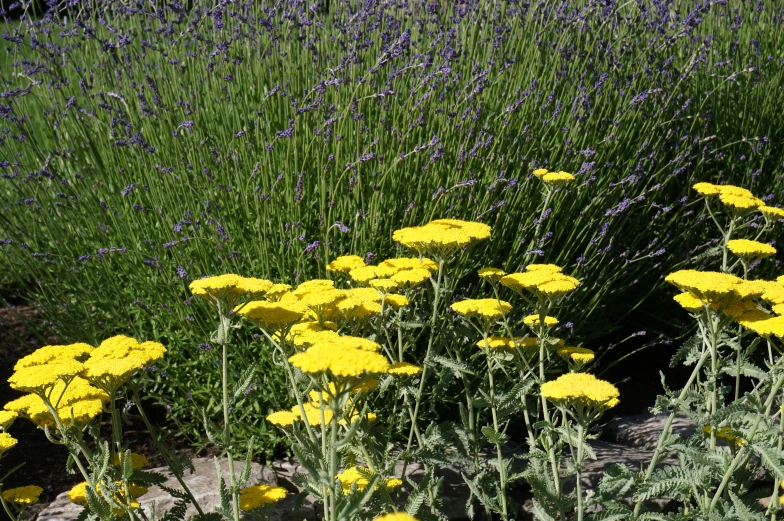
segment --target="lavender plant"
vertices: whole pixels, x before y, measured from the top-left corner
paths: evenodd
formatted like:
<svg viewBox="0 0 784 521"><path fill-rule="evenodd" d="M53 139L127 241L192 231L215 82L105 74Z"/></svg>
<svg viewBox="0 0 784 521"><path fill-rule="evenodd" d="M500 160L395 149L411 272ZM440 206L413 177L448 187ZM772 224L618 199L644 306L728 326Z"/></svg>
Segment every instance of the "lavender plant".
<svg viewBox="0 0 784 521"><path fill-rule="evenodd" d="M292 284L323 273L329 260L346 251L371 258L394 256L392 229L446 215L488 223L497 232L479 248L482 258L503 259L498 268L511 272L533 261L555 263L598 290L576 293L563 301L564 330L587 340L604 335L660 286L659 270L677 268L693 253L711 252L705 228L679 226L699 202L686 190L698 176L779 190L781 151L770 144L778 137L777 107L781 105L781 6L771 0L734 6L722 1L633 3L629 2L350 2L256 1L221 3L50 2L47 13L34 17L26 0L10 11L22 20L4 23L0 101L0 195L4 273L29 301L45 309L51 330L64 339L98 341L119 331L159 339L175 349L156 374L158 390L195 440L202 425L188 420L199 408L220 419L223 407L208 390L219 382L207 310L194 305L186 286L197 277L219 273L261 273ZM235 368L256 360L271 392L249 398L236 409L249 417L286 404L285 375L250 332L236 334ZM574 174L575 181L542 203L534 194L544 186L527 171L555 165ZM264 426L257 432L236 432L239 441L256 434L269 454L278 436ZM462 257L452 272L453 284L479 267L475 257Z"/></svg>

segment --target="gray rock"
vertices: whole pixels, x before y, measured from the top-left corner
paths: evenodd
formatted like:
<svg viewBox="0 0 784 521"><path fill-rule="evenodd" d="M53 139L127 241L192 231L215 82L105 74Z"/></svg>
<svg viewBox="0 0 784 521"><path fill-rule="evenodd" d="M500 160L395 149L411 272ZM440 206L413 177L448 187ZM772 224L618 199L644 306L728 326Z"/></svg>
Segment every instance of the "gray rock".
<svg viewBox="0 0 784 521"><path fill-rule="evenodd" d="M220 502L217 470L213 459L198 458L193 460L195 472L184 476L184 480L204 512L213 512ZM39 521L74 521L83 508L69 501L67 492L61 494L37 516ZM154 509L156 518L160 518L164 512L174 506L176 499L159 487L150 487L150 491L138 500L148 516ZM292 512L295 494L291 493L288 497L275 506L270 519L277 521L296 521L315 518L312 504L306 502L298 512ZM259 484L278 485L278 478L274 471L267 467L252 462L250 477L245 487ZM171 477L164 483L165 487L181 490L180 485L165 466L164 467L151 470ZM246 463L238 460L235 464L235 472L239 477ZM225 460L221 460L221 470L225 480L228 480L228 469ZM193 506L189 504L186 517L197 513Z"/></svg>
<svg viewBox="0 0 784 521"><path fill-rule="evenodd" d="M663 430L669 415L640 414L613 419L605 428L604 437L610 440L632 447L649 450L655 450L659 435ZM692 420L684 414L678 413L673 420L672 429L673 434L689 435L696 433L696 427Z"/></svg>

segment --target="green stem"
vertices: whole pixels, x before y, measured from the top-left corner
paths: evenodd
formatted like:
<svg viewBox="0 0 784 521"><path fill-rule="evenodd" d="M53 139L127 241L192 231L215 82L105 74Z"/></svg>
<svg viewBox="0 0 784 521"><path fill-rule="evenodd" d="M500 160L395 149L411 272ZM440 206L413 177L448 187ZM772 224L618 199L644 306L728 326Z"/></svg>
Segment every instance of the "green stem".
<svg viewBox="0 0 784 521"><path fill-rule="evenodd" d="M578 448L576 462L576 476L577 510L577 521L583 521L584 511L582 484L582 471L583 455L584 433L583 419L581 414L577 424L578 438Z"/></svg>
<svg viewBox="0 0 784 521"><path fill-rule="evenodd" d="M731 237L732 232L733 232L736 220L736 217L733 216L730 222L727 232L724 234L722 246L722 266L721 271L725 273L728 272L728 243Z"/></svg>
<svg viewBox="0 0 784 521"><path fill-rule="evenodd" d="M336 521L337 511L337 489L336 485L337 481L337 436L338 424L337 403L332 405L333 411L331 424L330 443L329 473L330 485L330 514L326 521ZM325 516L327 511L325 508ZM337 402L337 397L334 401Z"/></svg>
<svg viewBox="0 0 784 521"><path fill-rule="evenodd" d="M228 461L231 488L232 504L232 510L234 521L240 521L239 504L239 493L234 470L234 461L232 452L231 433L229 410L228 389L228 343L226 338L222 344L222 393L224 424L224 440Z"/></svg>
<svg viewBox="0 0 784 521"><path fill-rule="evenodd" d="M18 517L14 516L10 509L10 508L6 501L2 496L2 492L0 489L0 502L2 502L2 505L5 511L9 517L12 521L18 521ZM20 511L20 515L21 517L21 513Z"/></svg>
<svg viewBox="0 0 784 521"><path fill-rule="evenodd" d="M673 421L678 411L677 405L670 414L660 435L650 463L643 480L643 484L647 482L651 477L663 449L663 442L669 437ZM696 364L687 382L678 397L677 401L679 402L683 400L697 377L709 354L708 350L704 349L701 357ZM633 519L636 519L642 506L642 502L636 502L633 514Z"/></svg>
<svg viewBox="0 0 784 521"><path fill-rule="evenodd" d="M778 491L782 481L777 477L774 481L773 491L768 504L768 511L771 515L771 521L776 521L777 513L779 509L778 500ZM778 434L777 450L780 454L784 445L784 409L780 409L779 415L780 417L780 422Z"/></svg>
<svg viewBox="0 0 784 521"><path fill-rule="evenodd" d="M152 437L157 449L163 458L166 464L179 483L191 503L200 515L204 515L203 511L190 490L184 481L180 470L173 465L173 461L167 449L162 445L157 432L150 422L142 406L140 398L138 393L138 389L134 386L132 390L137 408L144 423L148 431Z"/></svg>
<svg viewBox="0 0 784 521"><path fill-rule="evenodd" d="M495 445L496 449L499 478L499 493L501 505L501 515L503 520L508 519L507 509L506 486L506 471L504 463L500 441L496 441ZM493 372L492 364L489 352L490 348L488 342L487 334L483 333L485 344L485 348L488 353L486 358L487 362L491 411L493 426L496 436L500 436L499 424L497 416L497 408L495 396Z"/></svg>

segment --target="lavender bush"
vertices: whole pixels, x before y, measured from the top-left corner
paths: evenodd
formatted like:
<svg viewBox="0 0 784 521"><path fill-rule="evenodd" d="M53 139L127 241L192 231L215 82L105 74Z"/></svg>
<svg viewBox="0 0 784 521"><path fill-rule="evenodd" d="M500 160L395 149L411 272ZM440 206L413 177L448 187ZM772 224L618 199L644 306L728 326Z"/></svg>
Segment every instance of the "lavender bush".
<svg viewBox="0 0 784 521"><path fill-rule="evenodd" d="M390 231L441 216L475 220L492 225L495 234L473 258L491 259L510 272L533 260L563 265L596 291L578 293L564 304L580 339L599 339L661 287L662 274L697 254L711 259L718 242L687 218L703 210L689 186L696 181L734 182L771 197L782 188L781 132L777 113L782 101L782 6L771 0L736 5L725 2L549 2L332 1L325 3L286 0L235 2L52 2L46 15L33 18L23 1L10 12L26 14L3 28L0 150L3 268L11 282L25 288L24 298L45 309L49 327L63 339L96 342L115 332L157 338L172 348L168 363L188 377L171 381L164 366L152 376L187 430L194 407L219 413L209 391L216 362L203 315L186 290L191 279L230 271L296 282L322 273L327 262L343 252L364 252L368 260L394 255ZM252 347L233 354L261 360L266 392L242 410L252 415L285 405L277 370L251 336L237 339ZM540 166L574 173L578 181L546 201L530 171ZM466 258L457 272L466 275L478 267Z"/></svg>

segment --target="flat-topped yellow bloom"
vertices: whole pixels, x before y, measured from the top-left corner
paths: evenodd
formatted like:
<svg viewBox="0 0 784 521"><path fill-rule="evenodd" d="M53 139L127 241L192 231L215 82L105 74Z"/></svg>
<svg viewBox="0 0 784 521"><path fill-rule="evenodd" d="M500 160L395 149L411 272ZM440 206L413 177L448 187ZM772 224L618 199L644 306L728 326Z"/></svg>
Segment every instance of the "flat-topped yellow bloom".
<svg viewBox="0 0 784 521"><path fill-rule="evenodd" d="M341 482L343 492L348 493L354 484L357 490L361 491L368 487L375 474L367 468L354 466L356 467L347 468L336 476ZM390 478L382 481L387 489L395 488L402 485L402 480L395 478ZM378 489L379 484L376 484L374 489Z"/></svg>
<svg viewBox="0 0 784 521"><path fill-rule="evenodd" d="M688 311L693 312L699 312L703 310L705 305L702 300L687 291L685 291L677 295L673 298L679 305Z"/></svg>
<svg viewBox="0 0 784 521"><path fill-rule="evenodd" d="M80 375L93 384L109 393L117 389L132 375L148 365L163 358L167 349L160 343L149 341L141 343L132 338L123 335L119 335L105 340L91 352L89 357L84 364L84 370Z"/></svg>
<svg viewBox="0 0 784 521"><path fill-rule="evenodd" d="M547 184L552 185L557 187L561 187L566 185L575 180L575 176L569 173L561 171L562 172L548 172L539 178Z"/></svg>
<svg viewBox="0 0 784 521"><path fill-rule="evenodd" d="M147 458L143 455L131 451L130 456L130 461L132 469L140 469L144 467L149 463ZM121 465L121 458L125 458L127 456L124 454L118 454L114 454L113 463L116 467Z"/></svg>
<svg viewBox="0 0 784 521"><path fill-rule="evenodd" d="M12 448L18 444L18 440L9 434L4 432L0 434L0 455L4 453Z"/></svg>
<svg viewBox="0 0 784 521"><path fill-rule="evenodd" d="M409 305L410 301L406 296L398 294L386 294L384 301L384 305L397 309Z"/></svg>
<svg viewBox="0 0 784 521"><path fill-rule="evenodd" d="M82 373L85 367L82 363L75 360L67 359L63 359L45 364L21 368L13 373L8 382L13 389L29 392L44 392L52 387L61 380L67 380Z"/></svg>
<svg viewBox="0 0 784 521"><path fill-rule="evenodd" d="M559 266L554 264L530 264L526 266L525 271L530 272L534 272L561 273L563 269Z"/></svg>
<svg viewBox="0 0 784 521"><path fill-rule="evenodd" d="M287 284L276 283L271 286L267 292L265 296L267 301L276 302L280 300L285 295L291 292L291 286Z"/></svg>
<svg viewBox="0 0 784 521"><path fill-rule="evenodd" d="M468 299L455 303L450 306L453 311L468 318L477 317L491 320L498 319L509 313L512 308L511 304L505 301L487 298L488 299Z"/></svg>
<svg viewBox="0 0 784 521"><path fill-rule="evenodd" d="M417 257L413 258L395 258L387 259L378 264L377 269L377 275L381 278L388 278L401 271L416 269L425 269L432 273L438 272L438 264L429 258L422 258Z"/></svg>
<svg viewBox="0 0 784 521"><path fill-rule="evenodd" d="M706 302L710 302L720 299L724 299L728 297L740 297L739 291L744 282L743 280L733 275L724 273L707 271L704 272L695 270L680 270L669 274L664 280L674 285L683 291L687 291L696 297Z"/></svg>
<svg viewBox="0 0 784 521"><path fill-rule="evenodd" d="M305 416L302 415L299 405L292 406L290 410L296 417L296 421L305 420L311 426L316 427L321 425L322 411L325 425L332 422L333 412L326 404L322 409L318 403L308 402L309 403L304 403L302 409L304 408Z"/></svg>
<svg viewBox="0 0 784 521"><path fill-rule="evenodd" d="M784 219L784 209L776 207L766 206L768 205L764 205L759 208L760 212L768 218L776 220Z"/></svg>
<svg viewBox="0 0 784 521"><path fill-rule="evenodd" d="M376 517L373 521L419 521L418 519L404 512L398 512L396 513L391 513Z"/></svg>
<svg viewBox="0 0 784 521"><path fill-rule="evenodd" d="M595 352L587 348L577 347L565 347L556 349L556 353L563 358L569 360L583 364L593 361L595 357Z"/></svg>
<svg viewBox="0 0 784 521"><path fill-rule="evenodd" d="M707 425L702 429L705 434L711 434L711 432L715 432L716 437L727 441L732 444L736 446L742 446L746 444L746 440L737 435L731 428L726 426L716 429L709 425Z"/></svg>
<svg viewBox="0 0 784 521"><path fill-rule="evenodd" d="M378 279L373 279L368 282L369 286L379 291L383 294L393 291L400 285L393 280L388 278L380 278Z"/></svg>
<svg viewBox="0 0 784 521"><path fill-rule="evenodd" d="M317 322L306 322L302 323L298 323L291 327L290 334L292 341L295 345L300 347L305 346L309 346L318 342L331 341L339 338L339 334L335 331L327 327L327 324L320 324Z"/></svg>
<svg viewBox="0 0 784 521"><path fill-rule="evenodd" d="M596 378L593 374L583 373L567 373L552 381L546 382L541 385L541 395L553 403L573 403L592 408L611 408L619 403L619 390L609 382Z"/></svg>
<svg viewBox="0 0 784 521"><path fill-rule="evenodd" d="M478 275L482 278L488 281L492 284L497 283L500 279L502 277L506 275L506 272L500 269L489 267L478 270Z"/></svg>
<svg viewBox="0 0 784 521"><path fill-rule="evenodd" d="M377 272L377 266L364 266L362 267L354 268L348 273L352 280L361 283L368 283L369 281L378 277Z"/></svg>
<svg viewBox="0 0 784 521"><path fill-rule="evenodd" d="M765 206L763 201L755 197L748 197L737 195L733 195L722 192L719 197L719 200L734 213L738 215L743 215L759 208Z"/></svg>
<svg viewBox="0 0 784 521"><path fill-rule="evenodd" d="M485 340L484 338L477 341L475 345L481 349L491 348L489 349L506 350L513 349L516 347L526 348L536 346L536 339L531 337L515 337L515 338L500 336L490 336Z"/></svg>
<svg viewBox="0 0 784 521"><path fill-rule="evenodd" d="M709 197L721 194L720 193L719 187L711 183L705 182L698 182L691 187L701 195L705 197Z"/></svg>
<svg viewBox="0 0 784 521"><path fill-rule="evenodd" d="M25 367L29 367L39 365L43 365L56 360L67 359L82 361L94 348L88 344L82 343L76 343L68 345L50 345L44 346L36 350L32 353L18 360L14 366L14 370L18 370Z"/></svg>
<svg viewBox="0 0 784 521"><path fill-rule="evenodd" d="M521 273L516 273L505 276L500 279L500 283L521 294L523 290L542 295L552 299L560 297L574 290L580 285L580 281L573 277L563 274L558 271L559 267L553 265L528 265L529 270ZM540 267L529 269L534 266Z"/></svg>
<svg viewBox="0 0 784 521"><path fill-rule="evenodd" d="M236 274L225 274L221 275L203 278L192 281L189 286L192 293L197 296L204 298L222 298L236 292L236 287L242 277Z"/></svg>
<svg viewBox="0 0 784 521"><path fill-rule="evenodd" d="M534 176L541 179L544 175L548 174L549 171L545 168L538 168L540 169L535 169L532 173Z"/></svg>
<svg viewBox="0 0 784 521"><path fill-rule="evenodd" d="M37 503L43 490L41 487L33 485L13 488L3 491L3 500L19 505L28 506Z"/></svg>
<svg viewBox="0 0 784 521"><path fill-rule="evenodd" d="M400 271L391 276L392 281L400 286L407 287L414 287L430 279L431 273L429 270L422 268L417 268L413 269Z"/></svg>
<svg viewBox="0 0 784 521"><path fill-rule="evenodd" d="M386 373L390 364L384 356L375 352L358 349L338 348L331 344L316 344L304 352L295 354L288 359L290 363L305 373L314 374L321 374L328 373L336 377L357 377L367 375Z"/></svg>
<svg viewBox="0 0 784 521"><path fill-rule="evenodd" d="M18 417L18 413L16 411L8 410L2 410L0 413L0 429L3 431L7 431L8 429Z"/></svg>
<svg viewBox="0 0 784 521"><path fill-rule="evenodd" d="M284 427L292 425L294 421L299 419L298 415L290 411L283 410L274 412L266 416L266 420L271 423L279 426Z"/></svg>
<svg viewBox="0 0 784 521"><path fill-rule="evenodd" d="M248 512L264 506L276 503L286 497L287 493L286 489L282 487L266 485L255 485L253 486L244 488L240 490L240 508L244 511Z"/></svg>
<svg viewBox="0 0 784 521"><path fill-rule="evenodd" d="M344 335L327 342L322 342L317 345L330 349L339 350L354 349L372 352L377 352L381 350L381 345L371 340L361 337L357 337L348 335Z"/></svg>
<svg viewBox="0 0 784 521"><path fill-rule="evenodd" d="M540 324L540 316L535 314L524 317L523 322L530 327L538 327ZM557 318L550 316L546 316L544 320L545 326L550 327L557 325L559 322Z"/></svg>
<svg viewBox="0 0 784 521"><path fill-rule="evenodd" d="M738 321L739 324L761 336L767 338L771 336L775 336L779 338L784 338L784 316L769 316L768 318L760 319L743 319Z"/></svg>
<svg viewBox="0 0 784 521"><path fill-rule="evenodd" d="M341 256L335 259L326 266L327 271L333 271L347 273L353 269L365 266L366 264L362 257L355 255L344 255L346 256Z"/></svg>
<svg viewBox="0 0 784 521"><path fill-rule="evenodd" d="M482 223L449 219L439 219L422 226L412 227L396 230L393 234L393 240L416 251L421 255L428 253L443 259L460 250L480 240L488 238L491 232L491 227Z"/></svg>
<svg viewBox="0 0 784 521"><path fill-rule="evenodd" d="M308 311L308 307L303 303L296 301L281 301L277 302L255 301L247 304L239 310L239 314L251 320L264 329L270 331L276 331L287 328L300 321Z"/></svg>
<svg viewBox="0 0 784 521"><path fill-rule="evenodd" d="M757 259L771 256L776 254L776 249L771 245L752 240L742 239L729 240L727 244L729 251L738 256L744 259Z"/></svg>
<svg viewBox="0 0 784 521"><path fill-rule="evenodd" d="M58 382L48 392L50 401L56 408L57 415L64 424L68 425L72 423L83 424L88 422L100 415L103 409L103 404L109 401L109 395L104 391L91 385L81 377L75 377L70 382L67 387L63 381ZM41 397L36 394L28 394L7 403L3 409L28 418L39 426L55 427L55 420Z"/></svg>
<svg viewBox="0 0 784 521"><path fill-rule="evenodd" d="M82 482L73 487L68 493L69 500L73 503L84 506L88 506L87 493L87 482ZM141 506L135 499L147 493L149 488L131 484L128 488L128 493L132 499L130 505L132 509L136 509ZM124 486L120 483L118 483L120 491L114 499L119 504L124 504L125 500L124 496L125 492ZM125 513L124 509L117 507L113 507L112 512L119 517L123 516ZM101 484L97 484L96 493L102 502L106 502L100 494Z"/></svg>
<svg viewBox="0 0 784 521"><path fill-rule="evenodd" d="M412 376L418 374L422 372L422 367L406 362L399 362L389 366L387 373L392 375L399 376Z"/></svg>

